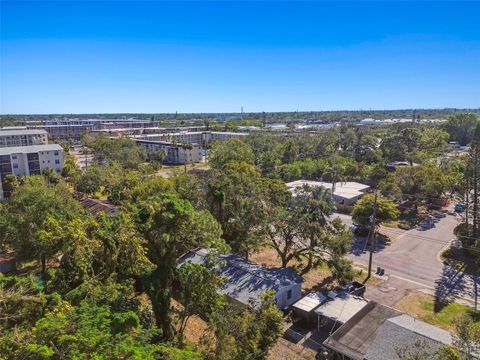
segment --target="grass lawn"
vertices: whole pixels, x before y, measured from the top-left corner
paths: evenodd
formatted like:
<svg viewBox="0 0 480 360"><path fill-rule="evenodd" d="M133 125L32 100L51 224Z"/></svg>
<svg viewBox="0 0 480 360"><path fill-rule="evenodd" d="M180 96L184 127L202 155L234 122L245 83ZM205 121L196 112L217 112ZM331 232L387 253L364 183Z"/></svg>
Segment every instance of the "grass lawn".
<svg viewBox="0 0 480 360"><path fill-rule="evenodd" d="M473 309L467 306L455 303L451 303L445 304L439 312L434 312L434 297L430 295L417 292L415 292L408 295L397 303L394 307L399 310L409 314L421 320L431 324L450 331L454 331L454 323L456 318L465 314L473 316ZM480 324L480 321L476 321Z"/></svg>
<svg viewBox="0 0 480 360"><path fill-rule="evenodd" d="M305 281L302 285L303 291L328 291L337 285L336 280L332 277L332 273L326 264L324 264L302 275ZM265 267L281 267L281 261L274 249L268 247L264 247L259 251L249 256L251 260ZM297 273L301 273L301 271L305 266L305 262L296 260L292 260L288 266L293 268ZM362 282L366 279L366 271L359 269L355 275L354 280ZM372 276L366 283L374 286L383 281L382 280Z"/></svg>

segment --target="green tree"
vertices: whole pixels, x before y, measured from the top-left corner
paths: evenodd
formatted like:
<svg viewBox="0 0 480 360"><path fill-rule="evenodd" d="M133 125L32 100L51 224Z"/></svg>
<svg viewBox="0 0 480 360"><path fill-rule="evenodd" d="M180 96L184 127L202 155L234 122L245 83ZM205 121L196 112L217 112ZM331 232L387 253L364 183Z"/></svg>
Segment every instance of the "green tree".
<svg viewBox="0 0 480 360"><path fill-rule="evenodd" d="M77 308L67 302L63 301L38 321L32 331L32 340L25 350L28 358L71 359L75 358L116 359L145 359L172 358L185 360L190 359L201 359L200 355L190 350L179 350L168 344L151 344L151 338L156 333L143 329L140 325L138 317L132 311L122 312L113 312L107 305L96 306L82 302Z"/></svg>
<svg viewBox="0 0 480 360"><path fill-rule="evenodd" d="M142 147L136 145L134 140L124 137L112 139L102 135L97 137L91 142L90 147L94 150L96 159L100 161L105 161L106 163L117 162L124 168L133 169L137 168L146 160L147 156L146 150Z"/></svg>
<svg viewBox="0 0 480 360"><path fill-rule="evenodd" d="M264 360L268 354L269 349L276 343L282 332L283 322L283 318L281 313L276 306L273 295L266 295L261 304L255 308L241 309L233 305L228 306L224 311L214 313L210 321L210 325L216 336L215 343L215 359L254 360Z"/></svg>
<svg viewBox="0 0 480 360"><path fill-rule="evenodd" d="M468 145L472 141L475 129L479 123L479 118L475 114L463 113L449 116L446 124L445 125L445 129L448 133L451 141L457 141L460 145L464 146Z"/></svg>
<svg viewBox="0 0 480 360"><path fill-rule="evenodd" d="M164 149L160 149L160 150L154 152L148 155L150 162L155 166L153 167L159 168L161 169L163 165L163 162L166 156L166 153Z"/></svg>
<svg viewBox="0 0 480 360"><path fill-rule="evenodd" d="M358 201L354 206L352 212L352 218L355 223L366 226L369 225L374 211L374 195L370 194L367 194ZM383 222L397 219L400 214L398 208L394 202L382 197L378 197L376 207L376 224L378 225Z"/></svg>
<svg viewBox="0 0 480 360"><path fill-rule="evenodd" d="M230 140L216 143L212 149L210 150L209 163L212 168L218 169L222 169L230 163L235 162L244 162L248 164L253 164L255 159L254 153L249 145L239 139L232 139Z"/></svg>
<svg viewBox="0 0 480 360"><path fill-rule="evenodd" d="M51 168L48 167L42 170L42 174L45 178L46 179L48 184L57 184L59 183L61 179L59 174L58 174Z"/></svg>
<svg viewBox="0 0 480 360"><path fill-rule="evenodd" d="M7 220L2 223L4 227L0 232L5 242L10 244L16 251L18 261L40 259L42 264L42 271L45 272L47 259L53 257L62 247L63 242L54 237L50 237L50 228L55 224L63 224L76 218L82 213L80 206L72 197L67 187L61 183L55 186L48 186L42 176L32 176L25 179L23 184L13 193L6 206L2 208L3 212L1 215Z"/></svg>
<svg viewBox="0 0 480 360"><path fill-rule="evenodd" d="M97 258L97 261L101 261L103 273L107 276L113 273L117 274L121 280L142 275L151 265L146 255L146 241L138 232L130 214L122 211L118 215L112 216L107 216L101 213L97 218L98 225L95 230L93 236L100 242L103 249Z"/></svg>
<svg viewBox="0 0 480 360"><path fill-rule="evenodd" d="M179 316L180 324L178 332L179 341L183 344L184 332L186 327L191 316L196 315L208 320L210 315L223 309L225 297L217 292L223 282L221 277L216 274L212 264L209 266L194 264L190 262L186 262L179 267L177 271L177 279L179 287L179 298L182 308L179 312Z"/></svg>
<svg viewBox="0 0 480 360"><path fill-rule="evenodd" d="M101 188L101 186L104 181L105 177L105 173L104 168L98 165L92 165L94 166L89 166L86 172L76 180L75 185L75 189L80 192L91 195L96 194Z"/></svg>
<svg viewBox="0 0 480 360"><path fill-rule="evenodd" d="M150 297L157 324L163 331L165 337L170 339L173 335L173 330L171 322L171 308L170 301L175 272L177 257L194 247L216 248L222 250L227 250L221 238L221 227L209 213L204 211L196 211L188 201L183 200L172 194L161 194L156 200L143 204L139 210L138 223L147 240L148 252L149 259L155 266L154 270L149 274L147 281L147 291Z"/></svg>

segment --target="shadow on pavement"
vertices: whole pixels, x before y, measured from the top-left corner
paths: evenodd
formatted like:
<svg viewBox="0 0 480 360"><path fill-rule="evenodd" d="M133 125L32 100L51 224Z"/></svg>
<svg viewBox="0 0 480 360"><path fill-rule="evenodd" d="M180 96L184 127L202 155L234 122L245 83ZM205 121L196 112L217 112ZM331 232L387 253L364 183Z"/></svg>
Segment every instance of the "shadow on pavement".
<svg viewBox="0 0 480 360"><path fill-rule="evenodd" d="M476 286L469 286L469 280L472 280L471 285L475 285L473 279L469 279L470 276L459 270L453 268L447 264L444 263L441 277L435 281L435 293L434 312L439 312L450 302L454 300L455 296L460 296L465 297L472 296L476 296Z"/></svg>
<svg viewBox="0 0 480 360"><path fill-rule="evenodd" d="M370 251L370 245L367 237L353 236L353 242L352 247L350 252L352 255L359 256L366 253ZM375 253L381 252L384 249L391 244L391 240L386 236L381 234L377 234L376 238L376 242Z"/></svg>

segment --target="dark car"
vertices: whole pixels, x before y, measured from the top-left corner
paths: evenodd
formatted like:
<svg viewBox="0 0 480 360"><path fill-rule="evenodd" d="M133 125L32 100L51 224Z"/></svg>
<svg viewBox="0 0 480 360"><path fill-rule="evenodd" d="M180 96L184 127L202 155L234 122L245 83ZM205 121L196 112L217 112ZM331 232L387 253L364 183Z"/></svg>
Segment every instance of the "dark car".
<svg viewBox="0 0 480 360"><path fill-rule="evenodd" d="M353 223L351 226L351 229L354 234L354 235L361 236L367 236L369 232L369 228L365 226Z"/></svg>

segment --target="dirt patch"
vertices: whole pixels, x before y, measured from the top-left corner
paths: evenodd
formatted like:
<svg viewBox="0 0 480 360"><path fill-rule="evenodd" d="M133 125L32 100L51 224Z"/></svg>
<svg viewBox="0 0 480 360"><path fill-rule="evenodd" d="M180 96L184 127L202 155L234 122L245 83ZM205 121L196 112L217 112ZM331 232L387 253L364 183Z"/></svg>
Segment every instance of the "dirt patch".
<svg viewBox="0 0 480 360"><path fill-rule="evenodd" d="M250 256L250 260L268 268L275 267L280 267L281 265L281 261L276 252L273 248L265 247Z"/></svg>
<svg viewBox="0 0 480 360"><path fill-rule="evenodd" d="M285 360L315 360L316 352L301 345L294 344L282 338L280 338L277 342L271 349L268 355L267 360L278 360L280 359Z"/></svg>
<svg viewBox="0 0 480 360"><path fill-rule="evenodd" d="M303 292L308 292L312 290L318 291L319 290L327 290L336 285L333 278L330 269L325 265L313 269L302 275L305 281L302 285ZM267 247L266 247L249 256L251 260L265 267L281 267L281 261L275 250ZM287 265L300 274L305 267L305 262L293 260Z"/></svg>
<svg viewBox="0 0 480 360"><path fill-rule="evenodd" d="M215 337L211 330L209 329L208 325L204 320L197 316L193 316L189 318L184 334L185 338L185 343L203 352L210 352L214 351L215 343ZM173 308L178 310L182 308L181 304L173 299L171 299L171 303Z"/></svg>

